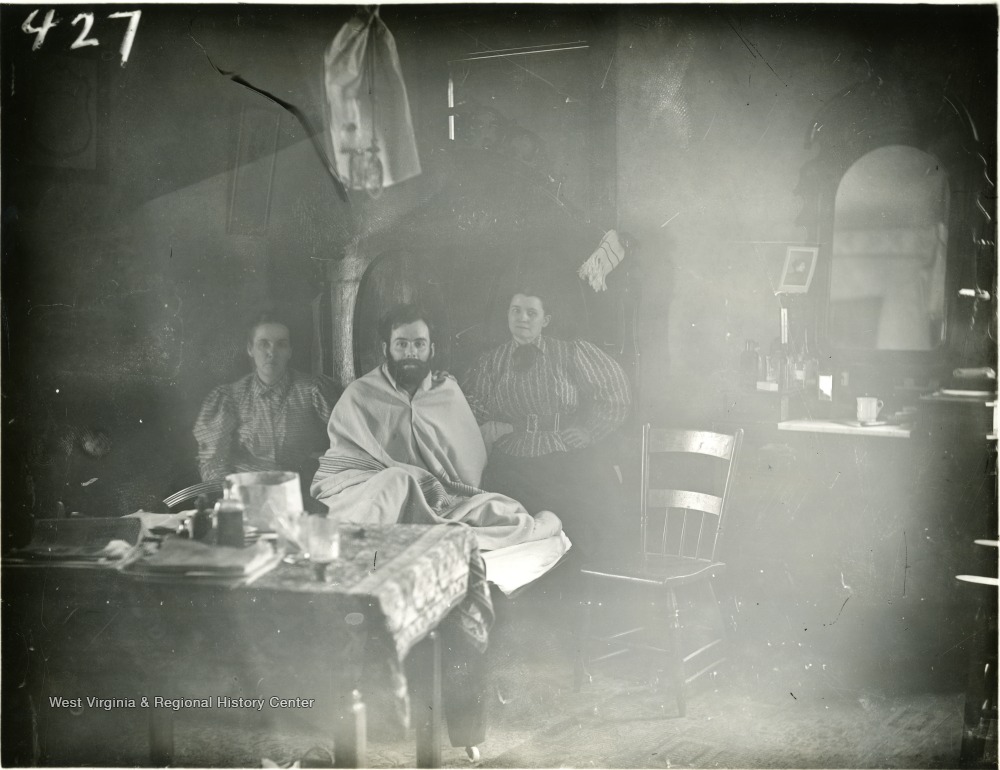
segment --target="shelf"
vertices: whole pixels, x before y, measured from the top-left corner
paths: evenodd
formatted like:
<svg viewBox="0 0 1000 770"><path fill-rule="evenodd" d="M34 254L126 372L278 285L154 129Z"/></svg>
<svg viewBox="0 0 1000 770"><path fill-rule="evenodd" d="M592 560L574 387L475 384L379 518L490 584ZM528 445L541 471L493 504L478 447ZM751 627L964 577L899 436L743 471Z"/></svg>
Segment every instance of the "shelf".
<svg viewBox="0 0 1000 770"><path fill-rule="evenodd" d="M863 426L856 421L848 420L831 420L798 419L779 422L777 426L779 430L802 432L895 438L909 438L911 434L910 428L894 424L871 426Z"/></svg>
<svg viewBox="0 0 1000 770"><path fill-rule="evenodd" d="M967 391L953 390L949 392L943 391L938 391L920 397L920 401L926 403L958 403L974 405L990 406L996 402L997 396L995 392L979 391Z"/></svg>
<svg viewBox="0 0 1000 770"><path fill-rule="evenodd" d="M808 390L802 387L796 388L792 388L780 389L777 383L758 381L755 390L750 392L773 394L776 395L782 395L805 394Z"/></svg>

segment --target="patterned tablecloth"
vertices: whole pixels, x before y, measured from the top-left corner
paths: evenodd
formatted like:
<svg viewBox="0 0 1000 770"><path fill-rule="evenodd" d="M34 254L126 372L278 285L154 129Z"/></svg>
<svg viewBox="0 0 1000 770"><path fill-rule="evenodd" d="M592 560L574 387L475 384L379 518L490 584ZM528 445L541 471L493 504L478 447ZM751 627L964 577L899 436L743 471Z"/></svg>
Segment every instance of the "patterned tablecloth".
<svg viewBox="0 0 1000 770"><path fill-rule="evenodd" d="M307 563L284 565L258 579L250 588L259 591L293 591L299 593L339 594L369 598L377 602L385 623L385 629L392 638L401 662L413 646L439 625L452 610L457 610L448 622L457 624L478 651L485 651L493 614L484 565L471 530L463 525L396 525L385 528L360 528L344 526L340 530L340 558L329 564L325 583L314 579L312 566Z"/></svg>
<svg viewBox="0 0 1000 770"><path fill-rule="evenodd" d="M384 625L375 634L392 642L398 659L387 667L386 674L399 704L397 715L407 726L410 721L410 708L402 661L414 646L436 627L443 636L445 651L443 693L449 735L453 746L475 746L485 740L485 678L482 659L494 617L484 562L478 550L474 534L466 525L396 525L385 528L340 527L340 558L328 565L325 582L314 580L312 564L283 565L258 579L247 589L258 593L283 592L333 594L356 598L377 606L376 619Z"/></svg>

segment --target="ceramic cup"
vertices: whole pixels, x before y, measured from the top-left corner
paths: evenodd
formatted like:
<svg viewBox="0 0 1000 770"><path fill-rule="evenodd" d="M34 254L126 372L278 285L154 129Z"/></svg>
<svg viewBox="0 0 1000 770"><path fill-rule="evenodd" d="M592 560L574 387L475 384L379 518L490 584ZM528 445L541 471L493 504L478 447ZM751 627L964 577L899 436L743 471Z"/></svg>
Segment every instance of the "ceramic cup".
<svg viewBox="0 0 1000 770"><path fill-rule="evenodd" d="M868 396L857 397L857 418L860 423L871 423L876 421L884 405L883 401L876 397Z"/></svg>

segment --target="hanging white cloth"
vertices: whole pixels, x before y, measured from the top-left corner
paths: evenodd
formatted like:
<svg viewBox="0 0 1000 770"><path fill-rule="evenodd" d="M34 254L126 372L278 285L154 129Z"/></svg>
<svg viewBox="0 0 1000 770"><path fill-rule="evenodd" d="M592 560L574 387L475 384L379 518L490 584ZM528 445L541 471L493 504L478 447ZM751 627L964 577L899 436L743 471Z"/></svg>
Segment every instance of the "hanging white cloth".
<svg viewBox="0 0 1000 770"><path fill-rule="evenodd" d="M324 59L324 79L326 102L324 114L326 131L332 143L337 172L349 187L375 193L383 188L418 175L421 171L405 85L394 38L375 10L368 18L354 17L341 28L326 51ZM372 178L380 171L381 180Z"/></svg>
<svg viewBox="0 0 1000 770"><path fill-rule="evenodd" d="M578 276L587 281L595 292L607 291L606 276L624 259L626 252L617 232L612 229L605 234L598 247L578 269Z"/></svg>

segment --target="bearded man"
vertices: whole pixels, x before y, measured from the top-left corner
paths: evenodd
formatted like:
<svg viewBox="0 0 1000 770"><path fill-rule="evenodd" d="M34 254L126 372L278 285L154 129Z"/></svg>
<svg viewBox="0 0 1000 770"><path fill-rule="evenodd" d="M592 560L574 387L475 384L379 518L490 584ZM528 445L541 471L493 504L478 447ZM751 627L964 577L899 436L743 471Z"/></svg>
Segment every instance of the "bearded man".
<svg viewBox="0 0 1000 770"><path fill-rule="evenodd" d="M487 455L478 424L459 386L450 375L432 370L434 355L433 326L427 315L415 305L398 305L382 319L379 330L385 362L348 386L334 408L328 424L330 448L321 458L311 488L312 496L327 506L331 515L350 523L377 526L399 523L432 524L459 521L474 527L480 549L489 550L554 536L562 530L558 517L545 510L533 516L514 499L479 489Z"/></svg>

